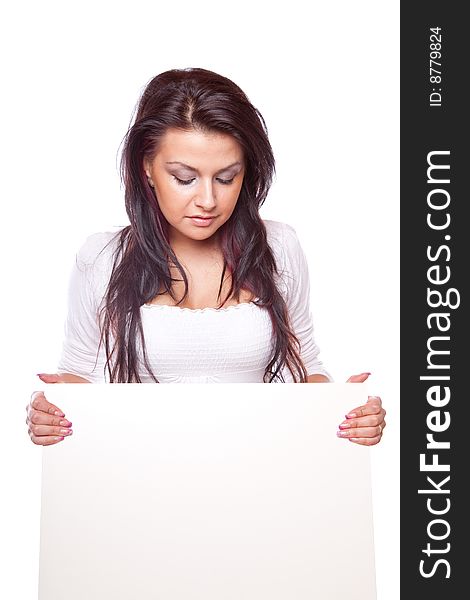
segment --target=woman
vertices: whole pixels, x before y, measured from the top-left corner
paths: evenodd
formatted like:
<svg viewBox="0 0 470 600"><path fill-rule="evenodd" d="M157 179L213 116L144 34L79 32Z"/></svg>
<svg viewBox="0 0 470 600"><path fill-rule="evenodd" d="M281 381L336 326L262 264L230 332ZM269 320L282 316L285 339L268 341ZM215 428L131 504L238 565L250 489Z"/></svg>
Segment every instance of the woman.
<svg viewBox="0 0 470 600"><path fill-rule="evenodd" d="M79 252L71 280L65 341L57 375L39 375L45 383L132 382L326 382L331 380L318 357L309 307L308 266L294 230L286 224L262 220L258 213L271 185L275 163L263 118L239 87L228 79L202 68L166 71L152 79L141 96L135 119L125 138L121 166L129 225L117 233L91 235ZM57 407L49 403L42 392L35 392L27 408L29 433L34 444L53 445L72 433L71 424ZM368 403L351 411L339 427L338 435L360 444L372 445L381 440L385 414L379 397L370 397ZM351 382L362 382L370 375L366 373L349 378Z"/></svg>

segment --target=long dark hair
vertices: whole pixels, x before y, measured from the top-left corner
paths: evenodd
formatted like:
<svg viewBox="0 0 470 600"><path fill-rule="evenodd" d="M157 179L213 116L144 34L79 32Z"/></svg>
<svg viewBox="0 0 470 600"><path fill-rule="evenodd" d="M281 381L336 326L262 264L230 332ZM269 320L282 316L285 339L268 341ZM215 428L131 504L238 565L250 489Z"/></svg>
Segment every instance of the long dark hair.
<svg viewBox="0 0 470 600"><path fill-rule="evenodd" d="M158 150L160 141L169 128L220 132L233 136L241 146L245 161L245 175L236 206L231 216L218 231L224 262L218 298L221 292L225 272L231 273L231 285L222 306L232 297L239 301L241 289L246 289L254 295L256 304L267 309L271 317L273 332L273 353L264 373L263 382L284 381L281 370L286 365L295 381L306 382L307 373L300 357L300 345L292 330L286 304L275 283L277 269L273 254L268 244L266 230L258 211L269 191L275 169L275 162L264 119L239 87L227 78L205 69L192 68L171 70L158 75L149 82L140 98L134 120L125 137L121 159L121 175L125 190L125 203L130 224L119 233L112 271L101 314L101 342L105 348L110 383L141 382L139 374L143 366L156 383L147 357L140 311L142 304L151 302L163 289L179 304L188 294L188 281L184 270L170 246L168 224L161 211L153 188L149 184L144 168L144 160L152 160ZM177 302L173 291L169 263L174 264L180 273L185 287L184 296Z"/></svg>

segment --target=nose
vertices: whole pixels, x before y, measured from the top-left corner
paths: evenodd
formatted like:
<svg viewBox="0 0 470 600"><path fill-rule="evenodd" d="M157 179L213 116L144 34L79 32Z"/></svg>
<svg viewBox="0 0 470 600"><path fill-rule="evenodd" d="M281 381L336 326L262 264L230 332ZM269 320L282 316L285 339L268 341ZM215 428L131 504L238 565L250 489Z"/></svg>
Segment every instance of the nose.
<svg viewBox="0 0 470 600"><path fill-rule="evenodd" d="M194 200L195 204L206 211L212 210L216 205L216 201L214 189L212 179L206 180L201 180L200 185L198 187Z"/></svg>

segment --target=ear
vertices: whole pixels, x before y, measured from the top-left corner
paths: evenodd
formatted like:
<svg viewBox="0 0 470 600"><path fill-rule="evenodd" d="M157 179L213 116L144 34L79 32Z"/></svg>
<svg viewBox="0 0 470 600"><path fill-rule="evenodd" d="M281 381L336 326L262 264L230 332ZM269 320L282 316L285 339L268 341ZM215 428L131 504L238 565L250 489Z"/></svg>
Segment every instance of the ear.
<svg viewBox="0 0 470 600"><path fill-rule="evenodd" d="M144 158L143 162L144 170L145 172L147 177L149 178L151 177L150 170L150 161L147 159L149 158Z"/></svg>

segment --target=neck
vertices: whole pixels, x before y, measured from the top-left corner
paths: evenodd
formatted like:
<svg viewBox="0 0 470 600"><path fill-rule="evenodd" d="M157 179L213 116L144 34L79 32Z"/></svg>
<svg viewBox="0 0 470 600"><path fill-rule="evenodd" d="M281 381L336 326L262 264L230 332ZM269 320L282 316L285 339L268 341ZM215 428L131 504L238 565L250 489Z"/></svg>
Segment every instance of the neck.
<svg viewBox="0 0 470 600"><path fill-rule="evenodd" d="M199 256L204 256L216 254L220 253L220 246L217 234L216 232L214 235L207 239L203 240L193 240L189 238L175 235L170 235L170 245L177 256L186 256L195 258Z"/></svg>

